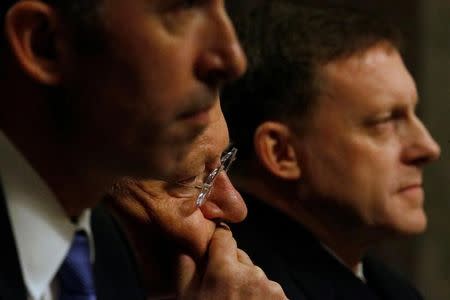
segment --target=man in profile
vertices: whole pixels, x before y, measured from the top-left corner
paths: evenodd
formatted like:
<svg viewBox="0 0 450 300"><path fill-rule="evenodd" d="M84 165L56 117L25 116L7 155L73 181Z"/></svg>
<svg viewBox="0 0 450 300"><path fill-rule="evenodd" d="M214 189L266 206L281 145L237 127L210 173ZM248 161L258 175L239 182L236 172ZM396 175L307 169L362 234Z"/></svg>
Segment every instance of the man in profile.
<svg viewBox="0 0 450 300"><path fill-rule="evenodd" d="M274 1L237 25L249 59L249 69L244 78L224 90L225 115L229 123L231 139L240 150L240 162L234 169L232 179L248 203L248 219L233 229L238 243L266 273L269 278L281 284L288 298L305 300L360 299L421 299L420 294L404 280L380 263L366 256L369 248L387 239L423 233L426 226L426 216L423 207L423 166L439 157L440 149L415 113L418 99L415 83L403 62L399 50L397 35L388 25L351 11L336 9L307 8L281 1Z"/></svg>
<svg viewBox="0 0 450 300"><path fill-rule="evenodd" d="M0 133L1 225L3 240L0 295L8 299L58 299L62 297L86 297L82 299L138 299L142 296L132 260L111 219L100 209L91 210L114 181L123 177L173 179L181 161L198 135L210 124L213 106L217 105L219 89L226 83L240 76L246 68L246 60L224 7L223 1L212 0L195 2L156 0L16 0L0 2L1 33L0 60L3 64L0 73ZM197 287L203 295L225 296L232 294L242 297L241 288L249 283L236 281L229 271L239 271L240 265L234 264L235 269L216 268L204 276L208 283ZM198 275L199 270L190 269L180 273L187 289L191 288L188 280ZM223 235L216 246L235 244L231 236ZM75 287L75 277L86 279ZM71 268L75 257L83 258Z"/></svg>
<svg viewBox="0 0 450 300"><path fill-rule="evenodd" d="M144 180L123 179L115 184L106 201L123 227L137 255L140 269L144 276L146 286L152 299L178 299L185 295L177 293L177 285L182 285L187 283L179 280L179 268L185 265L211 272L211 268L220 267L221 260L226 268L236 268L236 262L242 265L238 272L231 273L235 280L247 282L247 293L244 299L287 299L279 284L269 281L262 270L254 265L246 253L231 243L221 248L210 245L222 235L232 236L225 223L239 223L246 217L247 209L242 198L230 182L227 173L236 157L237 149L231 146L229 142L227 126L220 107L216 105L213 111L214 116L210 125L195 141L191 150L185 157L179 168L179 177L173 182L152 179ZM206 277L198 276L189 284L194 286L205 284ZM205 299L208 295L191 288L198 299Z"/></svg>

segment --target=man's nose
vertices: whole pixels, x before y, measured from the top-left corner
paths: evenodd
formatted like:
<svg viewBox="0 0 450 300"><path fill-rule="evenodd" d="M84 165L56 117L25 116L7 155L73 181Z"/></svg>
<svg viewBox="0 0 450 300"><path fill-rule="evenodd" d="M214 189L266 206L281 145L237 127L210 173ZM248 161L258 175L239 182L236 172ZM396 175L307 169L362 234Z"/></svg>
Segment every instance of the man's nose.
<svg viewBox="0 0 450 300"><path fill-rule="evenodd" d="M245 72L247 65L246 57L239 42L233 25L225 9L223 0L217 0L212 3L208 14L209 22L202 41L205 47L198 58L195 68L196 76L208 85L215 88L221 86L227 82L235 79L239 77Z"/></svg>
<svg viewBox="0 0 450 300"><path fill-rule="evenodd" d="M221 172L217 177L205 203L200 208L205 218L213 220L222 220L226 222L235 223L240 222L245 219L247 212L247 208L239 192L235 189L230 180L225 172Z"/></svg>
<svg viewBox="0 0 450 300"><path fill-rule="evenodd" d="M413 163L422 165L438 159L440 155L440 147L437 143L432 137L429 132L421 121L417 117L416 119L415 126L413 132L410 137L410 142L408 146L405 151L404 156L407 161Z"/></svg>

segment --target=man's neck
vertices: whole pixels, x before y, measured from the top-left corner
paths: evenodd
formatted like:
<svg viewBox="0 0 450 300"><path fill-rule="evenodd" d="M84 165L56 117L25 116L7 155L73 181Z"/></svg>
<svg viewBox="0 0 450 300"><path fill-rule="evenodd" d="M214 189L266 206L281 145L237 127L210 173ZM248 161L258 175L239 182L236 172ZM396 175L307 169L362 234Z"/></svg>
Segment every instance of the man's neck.
<svg viewBox="0 0 450 300"><path fill-rule="evenodd" d="M74 142L70 143L70 133L61 132L61 127L55 122L55 113L50 108L51 99L56 98L54 89L37 84L15 68L9 68L8 81L0 83L4 91L2 101L2 109L0 113L0 128L16 148L25 158L46 183L61 203L68 215L72 217L80 215L82 211L89 207L93 207L102 197L105 189L109 187L113 180L111 173L93 166L93 162L84 159L90 155L88 149L80 149L78 143Z"/></svg>
<svg viewBox="0 0 450 300"><path fill-rule="evenodd" d="M287 216L301 224L315 236L324 245L347 267L354 272L358 271L358 266L367 251L374 243L377 239L369 239L370 236L375 237L376 233L367 234L368 229L356 224L347 226L343 224L336 219L332 220L325 215L317 215L303 205L302 201L296 200L297 195L295 189L291 188L288 184L281 187L270 179L266 180L259 178L247 177L247 179L241 178L237 178L236 182L239 189L254 196L265 203L280 210Z"/></svg>
<svg viewBox="0 0 450 300"><path fill-rule="evenodd" d="M310 231L323 245L331 253L342 263L354 273L358 272L358 267L368 250L378 239L375 238L375 233L368 232L369 228L364 228L355 224L354 226L347 226L325 217L312 215L305 209L296 207L295 212L296 212L295 219Z"/></svg>
<svg viewBox="0 0 450 300"><path fill-rule="evenodd" d="M112 178L108 178L87 167L75 156L70 154L65 146L59 145L48 139L48 135L35 133L28 137L26 132L12 132L4 129L6 135L14 146L25 158L46 183L55 195L69 217L78 217L85 209L93 207L100 200L104 193L106 188L112 184Z"/></svg>

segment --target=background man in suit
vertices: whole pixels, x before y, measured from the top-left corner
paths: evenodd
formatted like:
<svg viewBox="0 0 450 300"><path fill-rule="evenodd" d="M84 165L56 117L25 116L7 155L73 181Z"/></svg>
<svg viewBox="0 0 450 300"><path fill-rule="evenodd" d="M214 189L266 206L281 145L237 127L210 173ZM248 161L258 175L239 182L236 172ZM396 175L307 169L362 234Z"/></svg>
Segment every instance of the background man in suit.
<svg viewBox="0 0 450 300"><path fill-rule="evenodd" d="M418 99L415 83L402 61L395 32L386 24L346 10L305 8L282 1L274 1L237 24L249 58L249 70L243 79L224 90L225 115L229 123L231 137L240 151L242 161L235 169L237 174L232 178L247 201L249 212L247 220L233 229L238 243L267 274L269 278L279 282L290 299L420 299L418 292L402 279L388 270L381 264L365 256L369 248L385 239L421 233L426 228L426 216L423 208L422 169L425 164L438 158L440 149L415 113Z"/></svg>
<svg viewBox="0 0 450 300"><path fill-rule="evenodd" d="M118 235L98 234L99 230L113 232L113 223L103 215L99 219L94 211L91 223L89 208L93 208L113 181L123 176L172 179L180 162L196 137L209 125L220 87L245 72L246 61L224 7L223 0L198 1L134 0L88 0L78 1L10 0L1 2L0 9L2 28L0 58L2 62L0 88L2 92L0 116L0 167L4 202L2 228L6 242L2 243L1 295L7 299L56 299L58 292L65 293L69 291L62 274L67 262L80 252L88 274L92 260L95 261L95 287L98 299L135 299L139 297L139 289L128 254ZM241 296L241 289L248 291L247 282L240 282L230 275L231 271L239 272L241 265L231 260L231 268L215 268L205 275L205 284L198 287L204 295L225 296L231 294ZM197 270L185 269L180 275L188 287ZM234 242L229 235L220 235L216 247L221 248L224 244L233 246ZM89 291L81 291L91 300L95 292L88 275L82 277L89 280ZM122 245L125 255L119 255L116 245Z"/></svg>
<svg viewBox="0 0 450 300"><path fill-rule="evenodd" d="M186 155L178 176L175 182L169 182L158 180L122 180L115 185L107 201L122 224L138 256L141 271L145 276L145 283L151 296L157 299L171 299L181 296L176 294L178 285L186 284L178 276L180 266L188 264L205 273L212 272L211 268L217 267L217 261L211 260L219 249L213 246L212 240L218 239L218 235L232 235L223 222L234 223L242 221L246 217L247 210L242 198L230 182L226 172L235 157L235 151L229 144L227 126L220 107L215 105L213 123L197 138L191 151ZM245 252L235 247L228 247L219 253L222 260L232 262L237 258L243 265L239 272L235 272L233 276L243 281L248 281L247 299L286 299L279 284L272 282L267 285L267 278L260 268L255 267ZM212 186L203 203L196 203L202 192L202 187L212 182ZM196 292L195 286L205 284L203 274L194 281L189 292ZM204 299L207 295L197 294L198 299ZM232 263L226 262L227 267L234 267ZM255 269L259 275L254 277ZM215 173L215 180L210 182Z"/></svg>

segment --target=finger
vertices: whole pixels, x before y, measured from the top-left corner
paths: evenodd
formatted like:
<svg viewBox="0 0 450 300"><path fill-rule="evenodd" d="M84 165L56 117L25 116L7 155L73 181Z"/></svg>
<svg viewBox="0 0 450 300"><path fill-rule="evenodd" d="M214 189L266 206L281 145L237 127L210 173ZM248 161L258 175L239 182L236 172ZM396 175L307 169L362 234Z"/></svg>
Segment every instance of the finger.
<svg viewBox="0 0 450 300"><path fill-rule="evenodd" d="M178 292L188 290L189 286L194 282L196 274L196 265L193 259L189 256L184 254L180 254L177 258L177 264L176 273L177 271L176 280L176 286Z"/></svg>
<svg viewBox="0 0 450 300"><path fill-rule="evenodd" d="M237 255L238 261L244 264L249 266L253 266L253 263L251 259L247 253L241 249L238 248L237 251Z"/></svg>
<svg viewBox="0 0 450 300"><path fill-rule="evenodd" d="M218 227L220 227L227 230L231 231L231 229L228 224L227 224L224 222L220 222L215 225Z"/></svg>
<svg viewBox="0 0 450 300"><path fill-rule="evenodd" d="M262 268L258 266L254 266L255 277L261 280L266 280L268 279L265 273Z"/></svg>
<svg viewBox="0 0 450 300"><path fill-rule="evenodd" d="M236 258L237 244L235 240L232 235L232 232L226 224L221 223L217 226L213 235L210 241L209 251L211 256L216 256L217 254L234 255Z"/></svg>
<svg viewBox="0 0 450 300"><path fill-rule="evenodd" d="M273 297L271 296L271 299L278 299L285 300L289 300L285 294L280 284L274 281L270 281L269 279L269 284L267 294L272 295L273 295Z"/></svg>
<svg viewBox="0 0 450 300"><path fill-rule="evenodd" d="M231 231L227 228L222 225L217 227L211 239L209 246L209 258L210 264L235 263L237 260L237 243L233 237Z"/></svg>

